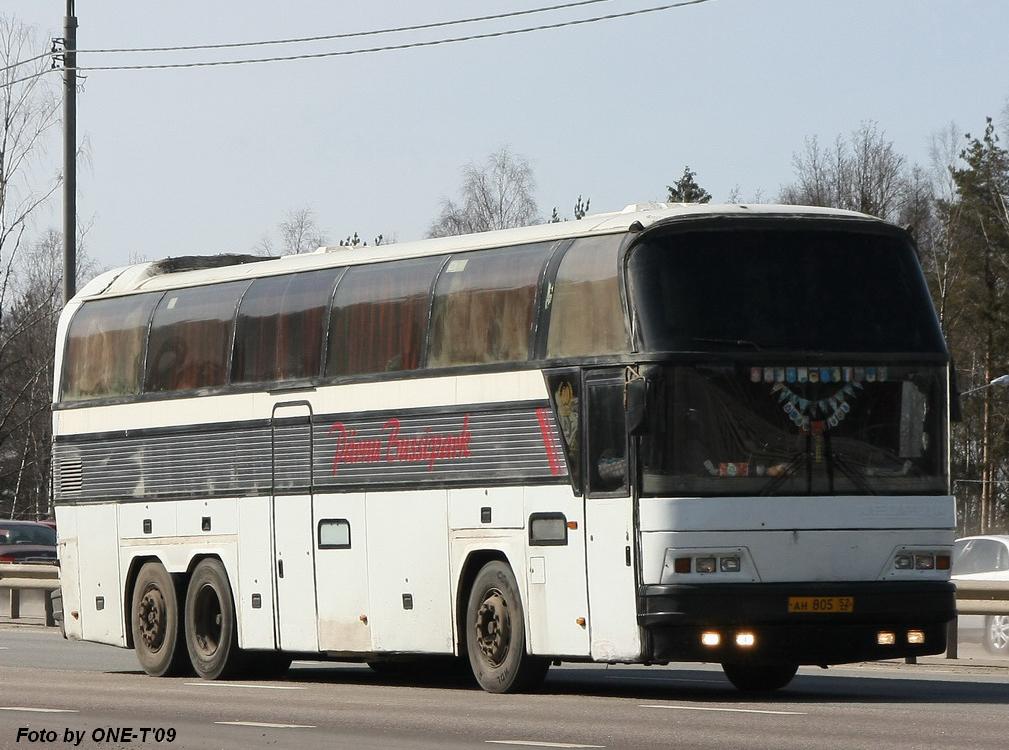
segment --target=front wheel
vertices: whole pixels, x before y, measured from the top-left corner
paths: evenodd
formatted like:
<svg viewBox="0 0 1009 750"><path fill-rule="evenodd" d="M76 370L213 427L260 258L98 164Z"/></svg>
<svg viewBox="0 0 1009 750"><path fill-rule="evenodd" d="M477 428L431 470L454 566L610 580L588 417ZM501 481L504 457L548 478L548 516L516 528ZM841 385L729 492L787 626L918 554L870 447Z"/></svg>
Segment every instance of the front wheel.
<svg viewBox="0 0 1009 750"><path fill-rule="evenodd" d="M990 653L997 655L1009 655L1009 616L1005 615L996 615L986 617L986 622L984 642L985 649Z"/></svg>
<svg viewBox="0 0 1009 750"><path fill-rule="evenodd" d="M186 644L192 665L200 677L211 680L230 677L242 672L242 654L238 648L236 620L232 592L225 567L218 559L206 558L197 565L190 579L187 591L185 608Z"/></svg>
<svg viewBox="0 0 1009 750"><path fill-rule="evenodd" d="M549 661L526 653L523 608L514 576L509 566L501 561L493 561L486 564L478 573L470 592L466 615L466 638L467 652L474 677L484 690L494 693L517 692L534 688L542 682L549 667Z"/></svg>
<svg viewBox="0 0 1009 750"><path fill-rule="evenodd" d="M722 668L729 681L739 690L745 692L771 692L784 687L791 682L797 671L797 664L775 664L771 665L757 664L723 664Z"/></svg>
<svg viewBox="0 0 1009 750"><path fill-rule="evenodd" d="M149 675L160 677L181 675L189 671L189 666L177 589L173 578L160 562L146 562L138 573L131 600L131 633L135 652L142 667Z"/></svg>

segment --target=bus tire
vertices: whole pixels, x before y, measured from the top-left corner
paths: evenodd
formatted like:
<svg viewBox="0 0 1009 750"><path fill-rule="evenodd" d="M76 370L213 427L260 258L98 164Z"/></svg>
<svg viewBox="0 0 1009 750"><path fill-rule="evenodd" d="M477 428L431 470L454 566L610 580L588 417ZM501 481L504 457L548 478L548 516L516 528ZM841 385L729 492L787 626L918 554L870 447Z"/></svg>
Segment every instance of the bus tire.
<svg viewBox="0 0 1009 750"><path fill-rule="evenodd" d="M537 687L543 680L549 667L549 660L530 655L526 651L523 608L517 584L509 566L501 561L492 561L483 566L476 577L470 591L466 613L466 642L469 661L475 679L484 690L494 693L519 692Z"/></svg>
<svg viewBox="0 0 1009 750"><path fill-rule="evenodd" d="M185 607L186 644L191 662L197 674L203 679L214 680L235 676L243 671L243 653L238 649L236 620L232 592L224 565L217 558L206 558L196 565L188 584Z"/></svg>
<svg viewBox="0 0 1009 750"><path fill-rule="evenodd" d="M175 581L160 562L147 562L139 569L131 598L131 631L134 647L139 663L147 674L158 677L177 676L189 672L190 665L185 644L183 621L180 611L179 597Z"/></svg>
<svg viewBox="0 0 1009 750"><path fill-rule="evenodd" d="M784 687L791 682L797 671L797 664L729 664L722 664L723 671L731 683L739 690L743 692L771 692Z"/></svg>

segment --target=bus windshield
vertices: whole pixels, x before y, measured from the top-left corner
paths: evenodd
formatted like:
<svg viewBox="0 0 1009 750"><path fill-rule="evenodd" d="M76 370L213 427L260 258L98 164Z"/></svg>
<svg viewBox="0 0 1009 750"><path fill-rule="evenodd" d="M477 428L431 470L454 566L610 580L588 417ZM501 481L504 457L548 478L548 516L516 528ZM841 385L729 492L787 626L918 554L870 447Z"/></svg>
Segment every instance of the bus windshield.
<svg viewBox="0 0 1009 750"><path fill-rule="evenodd" d="M847 495L943 493L947 488L944 438L946 383L945 368L934 366L817 366L797 364L790 366L761 367L747 364L670 366L662 368L653 386L649 428L641 443L642 491L644 495Z"/></svg>
<svg viewBox="0 0 1009 750"><path fill-rule="evenodd" d="M645 240L631 251L627 267L628 285L639 345L642 351L761 351L891 353L946 353L945 346L912 245L896 236L837 228L756 226L748 221L739 229L676 232Z"/></svg>

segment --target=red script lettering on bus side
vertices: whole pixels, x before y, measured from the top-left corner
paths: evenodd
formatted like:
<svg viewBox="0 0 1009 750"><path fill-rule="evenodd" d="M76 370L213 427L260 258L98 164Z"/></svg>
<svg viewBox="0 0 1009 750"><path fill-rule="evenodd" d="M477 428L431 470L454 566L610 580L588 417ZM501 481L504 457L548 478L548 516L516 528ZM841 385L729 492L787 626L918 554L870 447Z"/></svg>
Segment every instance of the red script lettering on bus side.
<svg viewBox="0 0 1009 750"><path fill-rule="evenodd" d="M465 414L460 431L452 433L434 433L428 426L421 434L411 437L401 436L401 421L395 417L389 418L382 426L386 438L359 438L355 429L349 429L341 422L333 423L327 432L336 436L336 445L332 462L332 472L335 477L341 464L379 463L425 463L428 471L433 471L436 461L441 460L469 457L472 434L468 427L469 415Z"/></svg>

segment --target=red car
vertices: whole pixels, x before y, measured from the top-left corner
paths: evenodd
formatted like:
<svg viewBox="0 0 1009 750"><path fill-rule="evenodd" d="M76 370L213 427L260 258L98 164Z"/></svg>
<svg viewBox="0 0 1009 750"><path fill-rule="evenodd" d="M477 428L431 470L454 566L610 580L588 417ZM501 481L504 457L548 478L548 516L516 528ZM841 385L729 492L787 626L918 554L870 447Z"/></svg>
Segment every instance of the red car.
<svg viewBox="0 0 1009 750"><path fill-rule="evenodd" d="M55 563L57 558L55 529L45 524L29 521L0 520L0 563Z"/></svg>

